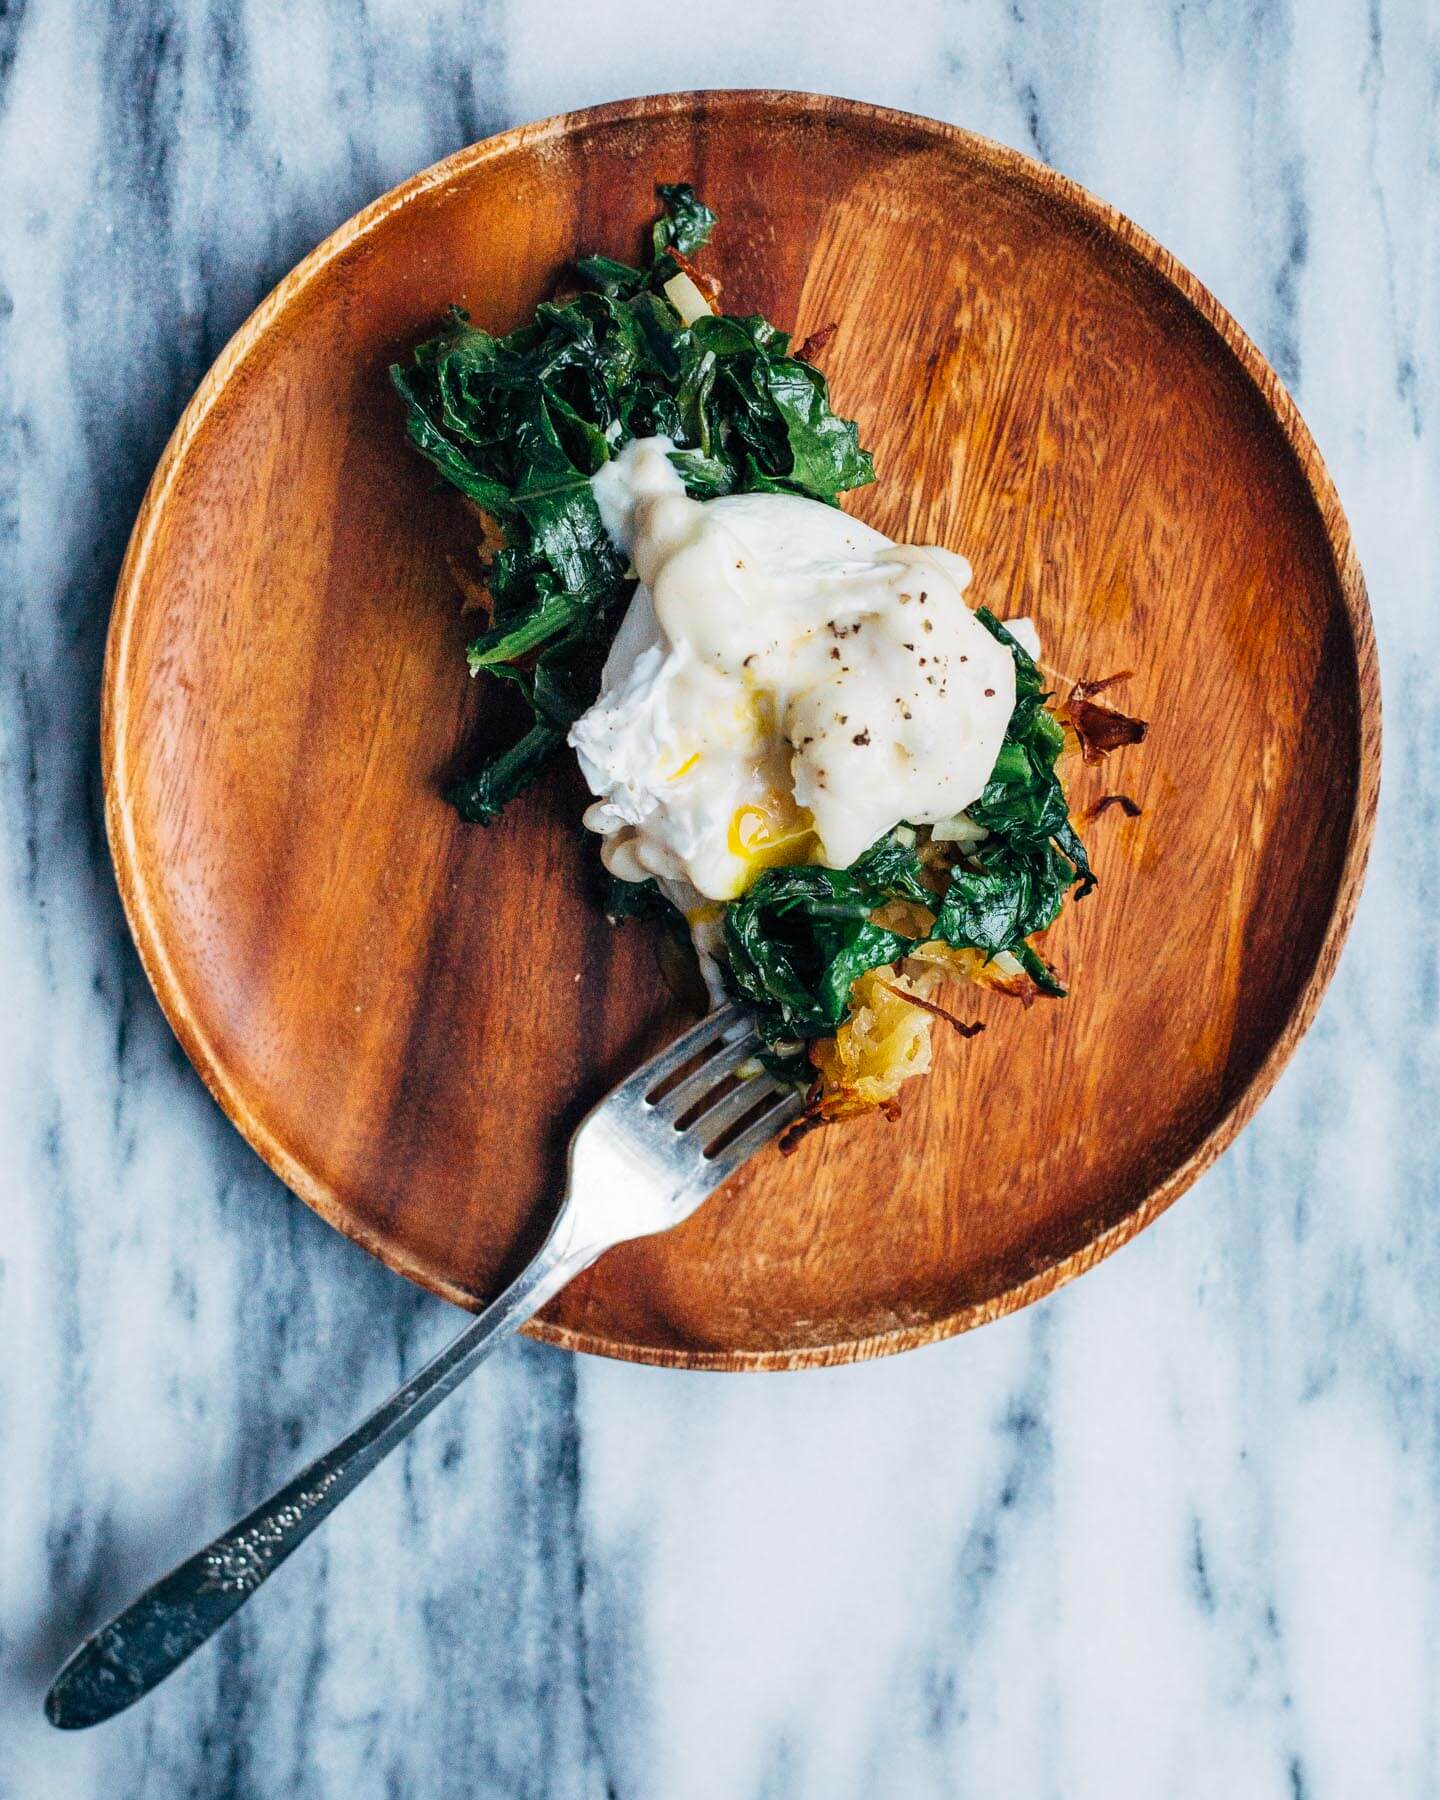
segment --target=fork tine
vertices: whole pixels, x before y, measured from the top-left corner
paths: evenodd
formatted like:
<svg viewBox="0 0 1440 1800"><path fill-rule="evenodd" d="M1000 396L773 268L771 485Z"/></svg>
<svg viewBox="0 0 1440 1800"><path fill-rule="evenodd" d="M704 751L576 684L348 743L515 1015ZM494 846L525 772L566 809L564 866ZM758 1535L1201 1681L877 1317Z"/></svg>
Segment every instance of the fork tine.
<svg viewBox="0 0 1440 1800"><path fill-rule="evenodd" d="M761 1040L754 1028L728 1042L697 1069L689 1074L653 1103L671 1119L678 1119L726 1076L733 1074L739 1065L761 1048Z"/></svg>
<svg viewBox="0 0 1440 1800"><path fill-rule="evenodd" d="M735 1138L714 1156L705 1160L712 1186L718 1186L740 1167L751 1155L773 1139L803 1111L804 1099L798 1092L776 1088L779 1103L770 1105L760 1117L752 1122Z"/></svg>
<svg viewBox="0 0 1440 1800"><path fill-rule="evenodd" d="M627 1097L645 1097L690 1059L707 1048L719 1047L728 1031L744 1023L744 1016L736 1006L728 1004L711 1013L676 1039L655 1057L620 1084L615 1093Z"/></svg>
<svg viewBox="0 0 1440 1800"><path fill-rule="evenodd" d="M706 1109L686 1127L685 1133L707 1147L712 1144L727 1130L778 1090L778 1085L772 1078L763 1075L743 1081L714 1097L706 1105Z"/></svg>

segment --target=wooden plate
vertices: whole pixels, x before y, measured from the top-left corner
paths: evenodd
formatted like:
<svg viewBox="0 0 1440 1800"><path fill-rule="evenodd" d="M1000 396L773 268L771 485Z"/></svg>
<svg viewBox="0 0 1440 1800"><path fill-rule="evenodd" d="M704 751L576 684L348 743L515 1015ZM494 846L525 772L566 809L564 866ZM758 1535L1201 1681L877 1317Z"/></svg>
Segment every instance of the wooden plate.
<svg viewBox="0 0 1440 1800"><path fill-rule="evenodd" d="M692 179L722 216L707 266L725 281L726 305L808 331L839 322L825 361L840 410L858 417L882 477L852 508L894 536L955 546L975 563L977 596L1001 615L1033 614L1054 667L1075 675L1136 669L1123 703L1153 721L1149 742L1086 779L1083 800L1120 787L1144 807L1135 821L1112 808L1086 827L1102 885L1049 939L1073 997L1030 1009L983 999L984 1035L938 1043L936 1076L905 1091L905 1118L814 1134L790 1160L768 1152L680 1231L611 1253L533 1327L550 1342L641 1361L726 1369L830 1363L903 1349L976 1325L1046 1293L1126 1241L1190 1184L1250 1116L1309 1022L1335 963L1360 885L1378 791L1379 693L1364 585L1333 488L1294 406L1253 346L1198 282L1131 224L1066 180L1006 149L935 122L848 102L784 93L713 93L623 103L528 126L460 153L384 197L314 251L245 323L187 409L153 479L121 574L104 683L108 822L123 897L146 970L180 1040L235 1125L301 1198L396 1269L462 1305L479 1304L533 1244L554 1203L568 1130L585 1106L681 1021L649 936L599 916L576 773L560 768L488 831L460 826L437 787L495 722L495 695L467 682L449 553L474 541L474 525L408 449L385 371L455 301L493 329L518 323L579 251L635 254L657 179Z"/></svg>

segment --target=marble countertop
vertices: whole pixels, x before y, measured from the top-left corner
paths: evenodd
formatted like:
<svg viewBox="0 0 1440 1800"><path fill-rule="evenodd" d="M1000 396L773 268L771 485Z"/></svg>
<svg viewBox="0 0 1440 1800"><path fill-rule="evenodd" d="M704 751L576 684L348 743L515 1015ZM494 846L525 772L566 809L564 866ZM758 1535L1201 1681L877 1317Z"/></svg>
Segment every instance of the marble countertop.
<svg viewBox="0 0 1440 1800"><path fill-rule="evenodd" d="M976 0L970 5L741 0L683 15L655 0L9 1L0 7L0 1733L1 1797L547 1796L557 1800L913 1800L957 1796L1418 1800L1440 1792L1440 1040L1437 1017L1440 778L1440 17L1423 1ZM1041 156L1118 205L1180 256L1235 313L1295 391L1346 503L1374 602L1386 693L1386 789L1369 883L1349 950L1317 1023L1257 1121L1195 1190L1131 1246L1056 1298L962 1340L868 1367L748 1378L672 1375L515 1344L433 1419L227 1631L148 1702L101 1730L62 1738L38 1711L47 1678L76 1637L354 1421L455 1328L457 1315L368 1260L286 1194L221 1118L169 1035L129 946L104 847L97 767L97 686L110 593L143 485L184 401L230 332L290 264L365 201L442 154L510 123L634 92L726 84L827 89L942 116Z"/></svg>

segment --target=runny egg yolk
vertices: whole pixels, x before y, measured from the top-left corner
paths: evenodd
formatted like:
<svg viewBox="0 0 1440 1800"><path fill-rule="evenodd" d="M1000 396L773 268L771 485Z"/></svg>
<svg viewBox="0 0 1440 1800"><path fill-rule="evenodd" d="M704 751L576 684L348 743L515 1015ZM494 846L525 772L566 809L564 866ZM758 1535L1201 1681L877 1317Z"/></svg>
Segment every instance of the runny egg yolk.
<svg viewBox="0 0 1440 1800"><path fill-rule="evenodd" d="M812 816L807 809L797 806L791 796L772 793L766 796L762 805L745 804L735 810L729 825L727 846L732 856L746 867L742 892L763 869L808 863L818 846Z"/></svg>

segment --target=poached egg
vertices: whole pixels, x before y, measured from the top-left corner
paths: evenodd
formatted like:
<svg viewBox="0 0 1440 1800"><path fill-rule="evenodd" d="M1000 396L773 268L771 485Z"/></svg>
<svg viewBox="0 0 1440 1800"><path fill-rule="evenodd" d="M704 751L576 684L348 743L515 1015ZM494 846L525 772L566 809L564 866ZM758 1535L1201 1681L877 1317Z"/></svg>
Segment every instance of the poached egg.
<svg viewBox="0 0 1440 1800"><path fill-rule="evenodd" d="M964 603L972 572L963 557L938 547L900 545L833 507L789 494L744 494L699 502L686 495L665 437L634 440L591 479L602 521L641 581L606 660L600 696L569 733L594 801L584 822L601 836L604 864L621 879L656 877L691 916L741 895L765 867L810 862L843 869L894 825L947 820L980 796L993 768L1015 700L1014 660Z"/></svg>

